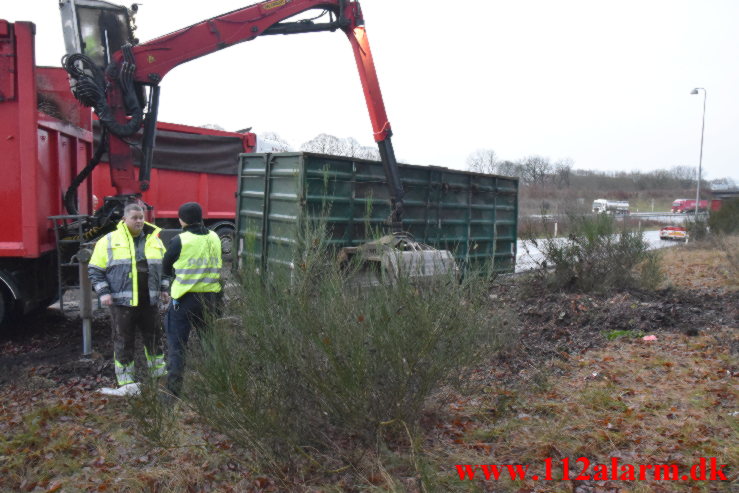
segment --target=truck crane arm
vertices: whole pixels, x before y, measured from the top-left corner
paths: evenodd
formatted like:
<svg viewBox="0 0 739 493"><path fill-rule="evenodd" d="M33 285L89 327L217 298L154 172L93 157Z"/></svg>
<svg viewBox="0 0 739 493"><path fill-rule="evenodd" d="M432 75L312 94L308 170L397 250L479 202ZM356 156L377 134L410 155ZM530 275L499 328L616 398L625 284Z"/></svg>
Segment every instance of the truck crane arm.
<svg viewBox="0 0 739 493"><path fill-rule="evenodd" d="M134 12L101 0L60 0L68 54L64 64L77 84L72 86L76 96L86 105L92 106L109 133L108 148L112 182L120 195L135 195L147 189L154 144L160 83L166 74L176 66L231 46L266 35L288 34L342 30L352 46L373 130L374 139L378 145L390 192L392 211L390 218L393 232L402 231L403 190L391 141L392 131L386 113L359 2L347 0L273 0L265 1L209 19L141 44L136 44L128 17L122 14ZM143 161L136 179L131 148L125 139L136 132L144 125L142 144ZM330 22L316 23L311 20L286 21L297 15L317 8L329 14ZM101 44L103 56L97 64L83 53L97 49L99 53ZM97 33L97 39L85 41L82 33ZM83 15L80 10L87 6L99 15ZM85 27L83 20L93 18L93 25ZM148 102L145 96L145 87L149 87ZM129 25L121 27L123 17Z"/></svg>

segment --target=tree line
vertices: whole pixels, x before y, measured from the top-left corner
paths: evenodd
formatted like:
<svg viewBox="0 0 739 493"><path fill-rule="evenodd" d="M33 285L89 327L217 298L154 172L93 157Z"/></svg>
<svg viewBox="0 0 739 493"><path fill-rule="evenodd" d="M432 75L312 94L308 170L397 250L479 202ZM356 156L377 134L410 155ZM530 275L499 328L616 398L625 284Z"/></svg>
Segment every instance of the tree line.
<svg viewBox="0 0 739 493"><path fill-rule="evenodd" d="M343 156L361 159L374 160L380 160L379 148L371 146L365 146L361 144L353 137L340 138L329 134L321 133L312 139L302 144L299 148L300 151L339 156ZM275 132L266 132L260 136L270 143L271 152L284 152L293 150L292 146L284 139Z"/></svg>
<svg viewBox="0 0 739 493"><path fill-rule="evenodd" d="M523 186L547 186L606 191L616 190L633 191L664 189L689 189L696 186L697 171L695 167L679 165L666 169L659 169L651 171L604 171L585 169L575 169L572 159L551 160L539 155L531 155L515 161L500 160L493 149L479 149L468 156L466 163L469 170L484 173L518 177ZM707 181L707 183L723 184L736 186L731 178L720 178Z"/></svg>

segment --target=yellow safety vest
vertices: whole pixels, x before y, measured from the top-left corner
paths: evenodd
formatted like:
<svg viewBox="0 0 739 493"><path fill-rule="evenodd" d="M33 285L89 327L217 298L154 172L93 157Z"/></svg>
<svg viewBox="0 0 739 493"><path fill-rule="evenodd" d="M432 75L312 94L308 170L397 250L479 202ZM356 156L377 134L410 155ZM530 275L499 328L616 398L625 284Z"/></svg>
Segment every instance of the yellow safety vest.
<svg viewBox="0 0 739 493"><path fill-rule="evenodd" d="M98 294L109 292L112 296L114 304L119 305L138 306L138 275L136 267L134 241L124 221L120 221L115 231L107 234L96 243L89 265L89 274L95 290ZM152 305L157 303L161 287L162 271L162 260L165 250L164 246L158 235L161 229L151 224L145 222L145 231L140 234L147 234L144 249L149 271L148 286L150 301Z"/></svg>
<svg viewBox="0 0 739 493"><path fill-rule="evenodd" d="M175 272L175 278L171 288L171 295L173 299L178 299L188 292L221 292L220 275L222 264L220 239L215 232L210 231L205 235L198 235L188 231L180 234L181 246L180 255L173 265Z"/></svg>

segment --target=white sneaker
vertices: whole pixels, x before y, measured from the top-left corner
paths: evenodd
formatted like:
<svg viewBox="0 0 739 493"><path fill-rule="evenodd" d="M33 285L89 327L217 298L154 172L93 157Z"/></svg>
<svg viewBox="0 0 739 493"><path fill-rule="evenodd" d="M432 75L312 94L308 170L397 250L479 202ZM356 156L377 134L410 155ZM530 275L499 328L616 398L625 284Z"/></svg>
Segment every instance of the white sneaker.
<svg viewBox="0 0 739 493"><path fill-rule="evenodd" d="M124 385L118 388L103 388L99 389L99 392L105 395L114 396L134 396L140 394L140 383L135 382L128 384Z"/></svg>

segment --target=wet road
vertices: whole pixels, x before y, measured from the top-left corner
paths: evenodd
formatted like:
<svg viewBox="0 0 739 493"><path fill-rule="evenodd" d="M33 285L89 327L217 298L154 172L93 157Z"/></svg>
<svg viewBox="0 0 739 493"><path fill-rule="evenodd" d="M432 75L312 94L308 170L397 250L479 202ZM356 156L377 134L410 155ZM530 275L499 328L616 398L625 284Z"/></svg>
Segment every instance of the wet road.
<svg viewBox="0 0 739 493"><path fill-rule="evenodd" d="M518 240L517 245L516 272L523 272L534 268L537 264L543 260L543 256L539 250L531 244L524 245L524 240ZM653 231L646 231L643 233L645 239L652 249L664 248L674 246L683 243L676 241L672 241L660 240L659 235L659 231L655 230Z"/></svg>

